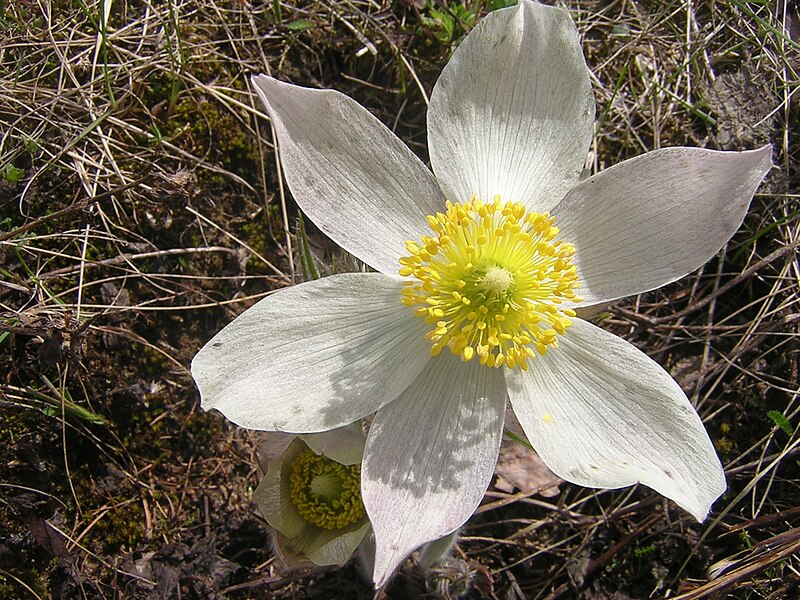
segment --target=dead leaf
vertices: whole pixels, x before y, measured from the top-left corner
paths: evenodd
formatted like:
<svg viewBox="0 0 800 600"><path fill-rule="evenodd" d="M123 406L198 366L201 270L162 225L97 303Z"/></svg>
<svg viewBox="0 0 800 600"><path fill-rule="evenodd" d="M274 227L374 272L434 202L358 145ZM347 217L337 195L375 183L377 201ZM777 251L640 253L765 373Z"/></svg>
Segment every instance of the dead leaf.
<svg viewBox="0 0 800 600"><path fill-rule="evenodd" d="M536 453L519 443L510 439L503 439L495 472L496 476L495 487L503 492L511 493L516 489L527 494L537 493L544 497L552 497L558 495L560 491L558 485L564 481L554 474ZM512 412L508 411L506 417L506 428L516 435L524 439L525 435Z"/></svg>

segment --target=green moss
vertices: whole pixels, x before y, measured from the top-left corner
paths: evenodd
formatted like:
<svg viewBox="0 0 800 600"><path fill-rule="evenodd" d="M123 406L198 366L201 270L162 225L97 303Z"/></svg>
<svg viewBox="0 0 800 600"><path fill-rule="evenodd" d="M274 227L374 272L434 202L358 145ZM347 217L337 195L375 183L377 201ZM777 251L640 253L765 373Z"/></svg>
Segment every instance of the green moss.
<svg viewBox="0 0 800 600"><path fill-rule="evenodd" d="M142 102L150 114L158 106L158 116L151 128L156 135L178 145L198 156L203 156L229 170L239 172L254 170L259 158L257 141L245 131L237 118L217 102L196 93L189 94L181 88L176 79L168 75L159 74L148 79L143 90ZM204 62L195 64L187 63L184 68L200 81L211 81L215 79L233 80L231 86L235 89L244 90L244 85L240 80L232 78L225 64ZM224 177L219 182L213 181L220 176L210 172L199 171L198 176L202 183L224 183Z"/></svg>
<svg viewBox="0 0 800 600"><path fill-rule="evenodd" d="M96 525L95 539L102 540L107 552L113 552L124 546L132 547L138 544L145 536L145 529L146 517L140 502L133 502L110 511Z"/></svg>
<svg viewBox="0 0 800 600"><path fill-rule="evenodd" d="M153 377L160 377L170 368L171 362L165 355L149 345L142 345L140 348L140 355L143 359L147 375Z"/></svg>
<svg viewBox="0 0 800 600"><path fill-rule="evenodd" d="M0 457L13 450L15 446L15 441L22 435L30 431L34 431L38 428L43 417L39 411L19 406L19 410L9 409L0 411L0 438L9 442L3 445L0 451Z"/></svg>
<svg viewBox="0 0 800 600"><path fill-rule="evenodd" d="M261 217L247 222L242 228L243 238L251 248L263 256L270 254L271 235L270 232L269 219ZM260 259L255 256L251 256L248 261L247 265L248 269L252 269L258 271L263 265Z"/></svg>
<svg viewBox="0 0 800 600"><path fill-rule="evenodd" d="M218 432L217 428L213 425L213 421L208 418L208 413L192 412L186 419L185 424L192 436L196 444L201 447L208 448L212 447L215 440L215 436Z"/></svg>
<svg viewBox="0 0 800 600"><path fill-rule="evenodd" d="M238 121L228 111L223 111L218 104L205 100L196 103L194 98L186 98L176 105L176 117L188 124L188 128L181 133L181 137L188 141L198 155L208 155L228 169L237 170L253 166L258 159L258 152L255 140L243 131Z"/></svg>
<svg viewBox="0 0 800 600"><path fill-rule="evenodd" d="M133 547L139 544L145 535L146 516L141 503L136 500L114 506L95 522L98 513L107 507L108 501L104 494L98 491L94 480L84 465L72 478L74 492L82 509L83 520L86 526L94 522L89 534L83 543L93 548L102 547L104 554L114 554L124 546ZM130 485L121 480L119 489L115 491L115 496L129 498L136 495L131 493ZM76 515L75 505L68 501L67 519L73 519Z"/></svg>
<svg viewBox="0 0 800 600"><path fill-rule="evenodd" d="M51 568L39 570L32 567L25 570L19 570L13 574L19 580L25 583L23 587L18 581L0 573L0 600L16 600L20 598L30 597L32 592L41 598L48 597L48 580L51 575Z"/></svg>

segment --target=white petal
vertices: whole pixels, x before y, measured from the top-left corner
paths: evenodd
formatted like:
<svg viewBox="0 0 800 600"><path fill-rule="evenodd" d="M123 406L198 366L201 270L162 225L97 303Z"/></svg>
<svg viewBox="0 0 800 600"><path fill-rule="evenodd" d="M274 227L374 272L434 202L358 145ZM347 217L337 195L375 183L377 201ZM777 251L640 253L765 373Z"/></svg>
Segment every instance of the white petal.
<svg viewBox="0 0 800 600"><path fill-rule="evenodd" d="M319 433L307 434L300 437L316 454L323 455L335 461L345 465L353 465L361 462L365 443L365 438L361 423L357 422L350 425L333 430Z"/></svg>
<svg viewBox="0 0 800 600"><path fill-rule="evenodd" d="M215 408L236 424L247 428L306 433L329 430L351 423L376 410L399 395L422 370L430 358L430 342L423 338L429 326L400 303L402 285L399 280L376 273L349 273L304 283L278 292L260 301L228 325L203 347L192 362L192 372L206 410Z"/></svg>
<svg viewBox="0 0 800 600"><path fill-rule="evenodd" d="M343 566L350 559L369 529L369 521L354 524L342 530L328 530L318 529L316 536L303 544L299 544L298 548L313 562L318 565L336 565ZM292 540L292 544L297 544L299 540Z"/></svg>
<svg viewBox="0 0 800 600"><path fill-rule="evenodd" d="M585 161L592 134L595 107L589 77L576 28L568 13L562 10L523 0L518 6L493 12L483 19L463 41L443 71L432 93L428 115L429 147L432 165L447 198L454 201L467 201L474 195L489 201L498 193L503 200L522 201L534 210L543 211L551 209L577 181Z"/></svg>
<svg viewBox="0 0 800 600"><path fill-rule="evenodd" d="M656 363L626 341L577 318L559 341L559 347L532 361L528 372L515 372L506 376L511 404L532 445L553 472L571 482L590 487L615 488L641 482L673 500L702 522L711 505L726 489L724 474L711 442L699 417L676 382Z"/></svg>
<svg viewBox="0 0 800 600"><path fill-rule="evenodd" d="M406 556L422 544L439 538L455 530L468 519L480 502L491 478L497 458L502 431L506 395L502 372L482 367L477 362L463 363L455 356L444 353L432 360L418 378L397 400L379 410L369 431L362 470L362 493L364 503L376 536L376 558L373 578L377 588L383 585Z"/></svg>
<svg viewBox="0 0 800 600"><path fill-rule="evenodd" d="M425 544L420 548L418 562L423 571L427 571L437 563L450 556L453 548L459 537L459 531L453 531L443 537Z"/></svg>
<svg viewBox="0 0 800 600"><path fill-rule="evenodd" d="M290 465L307 447L298 440L294 440L279 458L270 462L266 473L259 484L253 495L253 499L265 520L276 530L289 539L301 536L305 533L318 529L303 519L298 512L291 500L289 483Z"/></svg>
<svg viewBox="0 0 800 600"><path fill-rule="evenodd" d="M352 99L336 91L308 89L284 83L264 75L253 77L253 85L264 103L276 132L285 176L296 202L318 227L339 245L376 269L387 274L397 274L398 258L405 254L405 240L418 238L429 229L424 216L441 210L444 203L438 185L429 170L388 128Z"/></svg>
<svg viewBox="0 0 800 600"><path fill-rule="evenodd" d="M613 166L582 182L567 195L553 211L563 239L576 246L575 262L582 283L578 293L585 298L584 304L594 304L654 289L676 280L704 264L728 241L741 224L753 195L771 166L771 146L746 152L724 152L695 148L671 148L654 151Z"/></svg>
<svg viewBox="0 0 800 600"><path fill-rule="evenodd" d="M257 442L256 452L259 465L266 472L271 461L275 461L284 453L291 442L295 439L296 435L273 431L258 433L256 438Z"/></svg>

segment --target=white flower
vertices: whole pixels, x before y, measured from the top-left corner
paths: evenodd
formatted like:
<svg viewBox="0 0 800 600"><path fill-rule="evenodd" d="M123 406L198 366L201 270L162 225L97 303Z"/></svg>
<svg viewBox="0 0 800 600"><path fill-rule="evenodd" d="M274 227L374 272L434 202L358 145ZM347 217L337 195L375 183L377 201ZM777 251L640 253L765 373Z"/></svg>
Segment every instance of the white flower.
<svg viewBox="0 0 800 600"><path fill-rule="evenodd" d="M277 292L246 311L211 340L194 358L192 370L206 409L216 408L242 427L293 432L327 431L376 412L367 440L362 471L362 497L376 536L375 584L381 586L404 557L419 546L459 528L477 507L491 478L500 443L507 397L533 447L556 474L579 485L612 489L640 482L669 497L701 521L725 487L724 473L703 425L682 390L660 366L627 342L575 316L572 310L659 288L699 267L721 248L741 224L754 191L771 166L771 148L739 153L683 148L656 150L579 181L594 124L594 100L575 25L565 11L523 0L518 6L490 13L462 42L434 87L427 117L432 173L387 128L354 101L335 91L304 89L261 75L252 80L275 128L286 179L299 207L332 239L379 272L337 275Z"/></svg>
<svg viewBox="0 0 800 600"><path fill-rule="evenodd" d="M260 448L266 473L254 494L254 499L262 515L275 531L274 539L275 547L286 565L302 566L306 559L317 565L344 565L351 557L369 530L369 523L362 504L359 486L364 439L360 423L326 432L299 436L271 434Z"/></svg>

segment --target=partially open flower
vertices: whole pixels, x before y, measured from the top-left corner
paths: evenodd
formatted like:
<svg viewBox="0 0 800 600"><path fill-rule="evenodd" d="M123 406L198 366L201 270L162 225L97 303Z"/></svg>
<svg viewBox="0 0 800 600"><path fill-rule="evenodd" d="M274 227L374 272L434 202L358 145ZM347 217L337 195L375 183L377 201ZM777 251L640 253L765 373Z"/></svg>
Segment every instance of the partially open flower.
<svg viewBox="0 0 800 600"><path fill-rule="evenodd" d="M265 457L266 474L254 494L254 498L262 515L275 530L276 548L286 563L294 565L301 564L305 558L317 565L343 565L349 560L369 529L369 525L360 492L360 463L364 446L364 437L359 423L328 432L287 438L283 450Z"/></svg>

